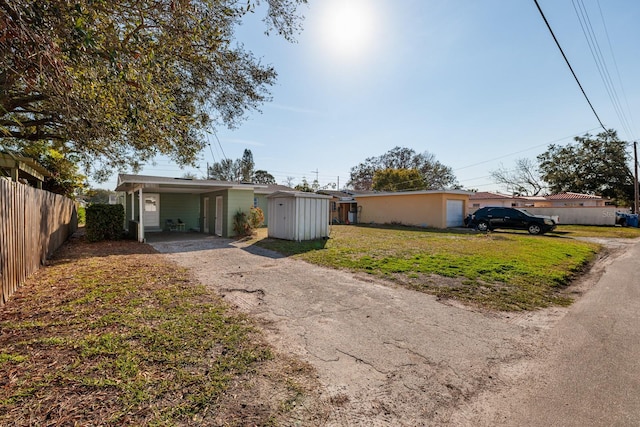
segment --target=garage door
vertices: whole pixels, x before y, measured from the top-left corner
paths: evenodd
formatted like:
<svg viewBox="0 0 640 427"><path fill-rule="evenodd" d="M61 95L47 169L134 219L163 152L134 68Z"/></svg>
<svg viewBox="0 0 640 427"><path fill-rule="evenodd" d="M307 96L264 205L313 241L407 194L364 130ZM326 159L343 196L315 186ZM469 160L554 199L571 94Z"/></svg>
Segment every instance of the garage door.
<svg viewBox="0 0 640 427"><path fill-rule="evenodd" d="M463 200L447 200L446 207L446 227L456 227L464 225Z"/></svg>

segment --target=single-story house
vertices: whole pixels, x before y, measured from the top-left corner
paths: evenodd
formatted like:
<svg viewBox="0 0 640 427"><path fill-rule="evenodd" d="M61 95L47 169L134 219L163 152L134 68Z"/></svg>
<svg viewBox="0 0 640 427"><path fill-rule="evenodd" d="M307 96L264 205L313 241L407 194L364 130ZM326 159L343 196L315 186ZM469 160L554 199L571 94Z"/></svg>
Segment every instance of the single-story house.
<svg viewBox="0 0 640 427"><path fill-rule="evenodd" d="M536 203L535 207L603 207L610 204L611 200L600 196L585 194L570 192L564 192L557 194L544 196L544 200Z"/></svg>
<svg viewBox="0 0 640 427"><path fill-rule="evenodd" d="M220 181L136 175L120 174L117 181L118 202L125 207L125 228L140 241L144 241L145 233L172 229L209 233L224 237L230 237L236 234L233 229L233 217L239 210L246 212L257 203L256 192L269 189L266 185L260 185Z"/></svg>
<svg viewBox="0 0 640 427"><path fill-rule="evenodd" d="M374 194L374 192L364 192L349 190L334 191L328 190L321 190L317 193L330 196L329 219L330 223L335 224L353 224L357 223L358 211L358 206L356 200L356 196L360 194Z"/></svg>
<svg viewBox="0 0 640 427"><path fill-rule="evenodd" d="M426 190L422 191L390 192L384 192L356 195L358 214L357 223L392 224L399 224L443 229L453 227L463 226L465 214L471 192L460 190Z"/></svg>

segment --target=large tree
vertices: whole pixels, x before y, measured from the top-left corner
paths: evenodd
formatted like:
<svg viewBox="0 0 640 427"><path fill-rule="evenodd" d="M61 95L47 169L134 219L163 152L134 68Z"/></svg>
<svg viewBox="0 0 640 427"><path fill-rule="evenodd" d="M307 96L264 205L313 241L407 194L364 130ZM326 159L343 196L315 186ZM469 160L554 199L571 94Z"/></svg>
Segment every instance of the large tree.
<svg viewBox="0 0 640 427"><path fill-rule="evenodd" d="M563 146L550 145L545 153L538 156L540 170L544 181L548 183L551 192L575 192L599 195L619 201L628 203L633 201L634 177L629 167L630 159L627 149L627 143L618 139L616 131L610 130L594 136L589 134L575 138L576 143Z"/></svg>
<svg viewBox="0 0 640 427"><path fill-rule="evenodd" d="M268 87L275 82L276 72L234 41L234 31L245 15L255 11L261 0L238 1L232 0L0 0L0 141L5 148L20 151L34 141L47 141L48 147L70 158L75 158L99 172L135 167L159 154L166 154L180 164L192 164L205 143L202 131L217 125L236 126L248 110L257 109L260 104L269 98ZM296 8L307 0L262 0L266 7L266 31L276 31L290 41L299 28L300 20Z"/></svg>
<svg viewBox="0 0 640 427"><path fill-rule="evenodd" d="M268 172L264 170L256 170L253 176L253 183L267 185L276 184L276 181L274 176Z"/></svg>
<svg viewBox="0 0 640 427"><path fill-rule="evenodd" d="M415 190L421 190L425 189L425 184L422 176L417 169L383 169L375 171L373 181L372 189L378 191L392 191Z"/></svg>
<svg viewBox="0 0 640 427"><path fill-rule="evenodd" d="M546 185L540 176L538 169L538 165L530 159L526 158L520 158L516 160L514 169L509 169L503 166L496 170L491 171L490 173L495 182L506 186L509 192L516 196L538 196L546 187Z"/></svg>
<svg viewBox="0 0 640 427"><path fill-rule="evenodd" d="M367 158L363 163L351 168L349 186L357 190L371 190L373 187L373 181L376 171L387 169L415 169L419 172L424 182L423 189L441 189L457 186L457 180L451 168L442 164L436 160L434 155L428 152L416 153L414 149L400 147L396 147L381 156Z"/></svg>

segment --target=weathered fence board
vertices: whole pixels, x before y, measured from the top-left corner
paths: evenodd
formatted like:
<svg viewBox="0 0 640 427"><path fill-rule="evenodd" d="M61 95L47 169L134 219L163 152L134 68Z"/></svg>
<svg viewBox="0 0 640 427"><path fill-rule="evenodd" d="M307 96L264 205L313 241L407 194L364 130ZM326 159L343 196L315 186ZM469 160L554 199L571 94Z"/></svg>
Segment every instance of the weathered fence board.
<svg viewBox="0 0 640 427"><path fill-rule="evenodd" d="M28 276L36 271L46 260L77 228L77 215L74 202L66 197L41 190L22 184L0 179L0 305L3 305Z"/></svg>

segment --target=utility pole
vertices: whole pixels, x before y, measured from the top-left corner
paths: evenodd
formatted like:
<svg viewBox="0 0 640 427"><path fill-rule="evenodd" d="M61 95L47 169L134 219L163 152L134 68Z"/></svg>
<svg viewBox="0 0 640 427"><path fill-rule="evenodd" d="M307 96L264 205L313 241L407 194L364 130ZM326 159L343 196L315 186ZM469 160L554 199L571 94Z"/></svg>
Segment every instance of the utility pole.
<svg viewBox="0 0 640 427"><path fill-rule="evenodd" d="M634 214L638 214L639 195L638 190L638 169L637 146L637 141L634 141L634 168L635 172L634 179Z"/></svg>

